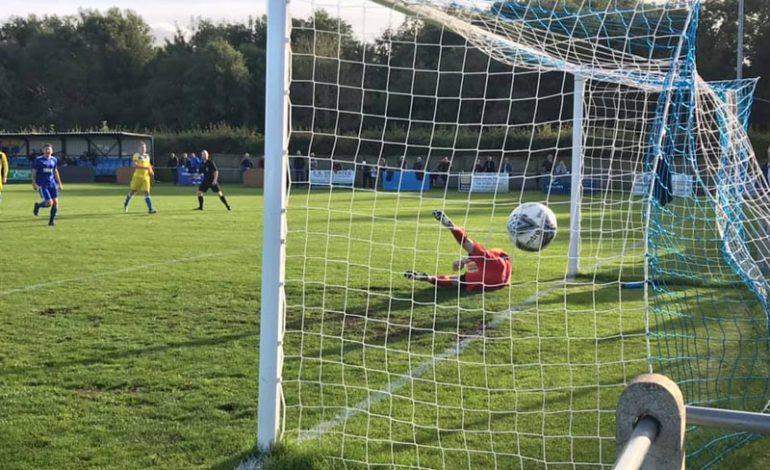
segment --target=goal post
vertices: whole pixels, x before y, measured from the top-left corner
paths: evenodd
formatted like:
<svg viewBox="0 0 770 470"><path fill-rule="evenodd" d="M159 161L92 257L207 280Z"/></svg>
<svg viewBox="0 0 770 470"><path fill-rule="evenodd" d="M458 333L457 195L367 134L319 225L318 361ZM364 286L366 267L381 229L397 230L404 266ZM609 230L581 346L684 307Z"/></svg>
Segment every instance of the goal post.
<svg viewBox="0 0 770 470"><path fill-rule="evenodd" d="M257 444L262 449L268 449L279 438L281 409L281 379L283 359L282 334L285 320L284 283L286 233L286 197L288 138L288 116L290 19L287 0L268 0L266 86L266 101L264 207L262 246L260 333L258 396L258 419Z"/></svg>
<svg viewBox="0 0 770 470"><path fill-rule="evenodd" d="M570 239L569 243L567 277L572 279L577 275L579 270L581 213L580 208L582 193L583 141L583 110L585 94L585 79L580 75L574 75L573 105L572 143L571 164L571 188L570 211Z"/></svg>

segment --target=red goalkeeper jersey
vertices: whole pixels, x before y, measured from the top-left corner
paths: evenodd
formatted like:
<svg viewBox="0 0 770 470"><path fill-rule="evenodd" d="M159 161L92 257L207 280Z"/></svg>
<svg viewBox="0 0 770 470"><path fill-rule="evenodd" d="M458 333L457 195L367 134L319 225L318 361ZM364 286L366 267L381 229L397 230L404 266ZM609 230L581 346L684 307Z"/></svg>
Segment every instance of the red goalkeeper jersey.
<svg viewBox="0 0 770 470"><path fill-rule="evenodd" d="M509 255L500 249L494 249L488 250L481 245L477 243L473 245L473 250L466 264L466 272L462 277L462 281L466 291L473 292L487 290L495 290L508 286L510 282L512 269L512 264Z"/></svg>

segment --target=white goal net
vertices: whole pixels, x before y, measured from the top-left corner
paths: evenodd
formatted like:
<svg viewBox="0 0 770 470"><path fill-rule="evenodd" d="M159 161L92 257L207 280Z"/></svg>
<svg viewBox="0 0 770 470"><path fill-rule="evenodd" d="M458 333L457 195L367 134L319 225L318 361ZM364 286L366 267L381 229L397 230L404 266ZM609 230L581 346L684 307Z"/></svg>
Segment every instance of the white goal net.
<svg viewBox="0 0 770 470"><path fill-rule="evenodd" d="M767 386L766 267L766 195L745 131L754 82L707 84L698 78L693 57L698 1L586 0L337 0L292 0L291 15L288 164L290 179L287 219L282 381L283 439L320 449L336 468L594 468L613 465L615 457L615 408L621 392L633 377L654 369L682 384L689 402L763 410ZM525 202L541 202L555 211L559 227L554 242L537 253L518 250L509 241L505 223L511 211ZM433 211L440 211L480 249L510 259L513 271L502 287L470 285L478 265ZM751 437L713 434L691 438L691 461L705 465ZM452 262L466 258L456 273Z"/></svg>

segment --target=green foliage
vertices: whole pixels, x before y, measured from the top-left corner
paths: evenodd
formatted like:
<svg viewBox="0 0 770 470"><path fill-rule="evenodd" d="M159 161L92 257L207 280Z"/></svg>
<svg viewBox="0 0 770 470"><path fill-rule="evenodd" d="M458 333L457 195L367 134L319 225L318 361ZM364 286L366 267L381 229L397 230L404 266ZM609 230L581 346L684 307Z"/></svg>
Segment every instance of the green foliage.
<svg viewBox="0 0 770 470"><path fill-rule="evenodd" d="M232 127L221 123L204 129L195 129L183 131L160 131L153 133L155 140L155 151L158 156L166 155L171 153L188 152L193 151L197 153L202 149L206 149L220 153L229 153L234 154L249 153L253 155L260 155L264 150L264 137L249 128L241 127Z"/></svg>
<svg viewBox="0 0 770 470"><path fill-rule="evenodd" d="M0 110L0 129L13 130L27 127L90 128L104 121L129 129L159 128L176 130L205 127L222 122L235 127L244 126L260 130L264 128L266 18L250 18L242 23L215 23L204 19L195 24L189 40L181 32L161 46L153 44L148 24L133 11L113 8L104 12L85 10L76 15L12 18L0 26ZM437 54L439 45L460 45L463 41L451 33L411 20L368 43L360 41L349 24L322 10L309 17L294 19L292 46L294 53L293 73L301 80L313 80L316 85L293 83L292 101L344 111L359 111L386 118L360 120L329 111L312 114L295 109L295 118L300 127L335 128L343 132L383 128L385 120L432 120L439 122L479 123L484 100L483 125L504 125L562 120L571 113L570 102L563 109L559 94L571 89L570 78L558 73L543 74L536 80L517 79L515 90L510 82L513 70L472 49L446 48ZM698 47L699 72L708 79L729 79L735 77L735 43L737 0L710 0L703 2ZM770 41L770 1L746 0L746 76L770 76L770 49L762 46ZM770 104L760 101L756 104L753 124L764 129L770 122ZM573 9L589 3L572 0L540 0L542 7ZM597 10L610 6L624 8L637 0L593 0L589 5ZM398 92L437 95L438 103L407 99ZM762 80L758 88L759 97L770 97L770 82ZM420 70L415 76L398 69L415 65ZM506 99L516 99L516 105L510 111ZM314 63L305 53L324 57ZM330 86L321 82L338 83L342 86Z"/></svg>

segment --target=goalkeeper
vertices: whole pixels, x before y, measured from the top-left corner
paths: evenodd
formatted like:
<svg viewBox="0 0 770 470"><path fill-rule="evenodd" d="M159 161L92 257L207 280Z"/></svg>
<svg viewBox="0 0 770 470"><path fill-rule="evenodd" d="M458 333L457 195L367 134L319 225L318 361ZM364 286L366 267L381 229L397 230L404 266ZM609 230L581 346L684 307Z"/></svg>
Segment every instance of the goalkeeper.
<svg viewBox="0 0 770 470"><path fill-rule="evenodd" d="M466 272L459 276L432 276L425 273L418 273L410 271L403 274L408 280L428 282L442 288L455 288L459 286L468 292L478 292L501 289L509 285L511 279L512 265L509 255L500 249L488 249L468 238L464 229L455 225L442 211L434 210L433 215L443 226L450 230L457 241L469 255L453 263L453 271L458 272L464 269Z"/></svg>

